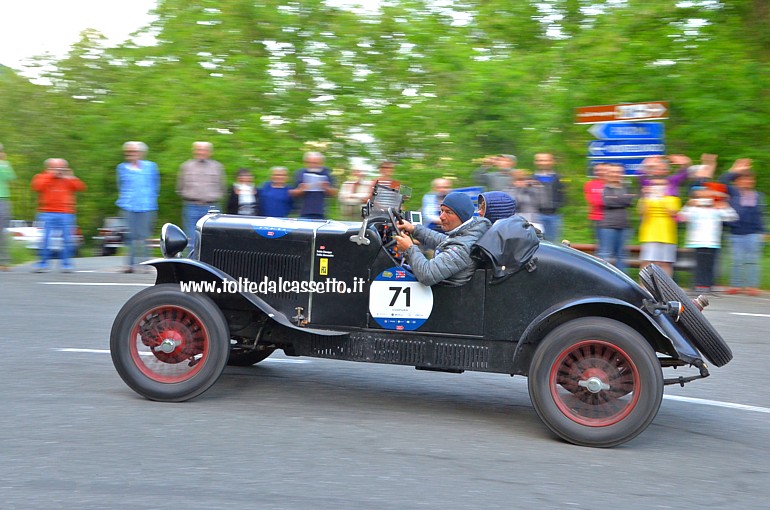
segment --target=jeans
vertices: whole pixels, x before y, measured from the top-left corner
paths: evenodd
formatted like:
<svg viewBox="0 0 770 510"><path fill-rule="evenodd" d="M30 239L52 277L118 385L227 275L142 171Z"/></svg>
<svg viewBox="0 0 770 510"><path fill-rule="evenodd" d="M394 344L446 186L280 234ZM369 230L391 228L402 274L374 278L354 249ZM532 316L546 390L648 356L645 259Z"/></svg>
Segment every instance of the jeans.
<svg viewBox="0 0 770 510"><path fill-rule="evenodd" d="M0 198L0 266L10 264L9 247L9 237L6 231L10 221L11 208L10 207L10 201L4 198Z"/></svg>
<svg viewBox="0 0 770 510"><path fill-rule="evenodd" d="M74 228L74 214L66 213L40 212L38 215L38 220L44 222L44 230L42 244L40 251L41 258L37 267L46 268L51 257L51 235L55 232L60 232L62 241L61 250L61 264L63 269L72 269L72 264L71 259L73 248L73 244L71 235Z"/></svg>
<svg viewBox="0 0 770 510"><path fill-rule="evenodd" d="M701 287L713 287L715 280L715 269L717 257L719 249L715 248L696 248L696 263L694 279L694 285L696 288Z"/></svg>
<svg viewBox="0 0 770 510"><path fill-rule="evenodd" d="M188 239L188 255L193 251L196 232L195 228L198 221L207 214L210 207L209 205L201 205L185 202L183 206L183 227Z"/></svg>
<svg viewBox="0 0 770 510"><path fill-rule="evenodd" d="M598 228L597 233L598 240L597 257L609 262L613 258L615 267L624 272L626 268L625 258L626 260L626 250L625 246L626 236L626 229L605 228Z"/></svg>
<svg viewBox="0 0 770 510"><path fill-rule="evenodd" d="M546 240L553 242L560 242L562 221L561 216L557 214L548 214L540 213L536 216L538 221L543 227L543 235Z"/></svg>
<svg viewBox="0 0 770 510"><path fill-rule="evenodd" d="M763 244L763 233L756 233L754 234L738 235L730 234L731 260L731 268L730 285L733 287L741 287L758 288L760 276L760 267Z"/></svg>
<svg viewBox="0 0 770 510"><path fill-rule="evenodd" d="M126 239L129 249L128 263L130 267L135 264L137 259L147 259L149 252L147 245L147 240L150 236L152 231L156 216L156 211L137 212L127 211L123 210L123 214L128 228L126 235Z"/></svg>

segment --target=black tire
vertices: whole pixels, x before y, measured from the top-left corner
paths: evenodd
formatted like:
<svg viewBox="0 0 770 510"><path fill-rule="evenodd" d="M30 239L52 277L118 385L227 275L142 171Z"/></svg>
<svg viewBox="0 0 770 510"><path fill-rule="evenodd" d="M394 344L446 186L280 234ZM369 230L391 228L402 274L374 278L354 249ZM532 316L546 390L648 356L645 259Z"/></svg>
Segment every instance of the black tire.
<svg viewBox="0 0 770 510"><path fill-rule="evenodd" d="M658 266L651 264L640 271L640 279L647 290L659 301L679 301L684 306L677 325L698 350L715 366L720 367L728 363L733 357L732 351L721 336L705 317L702 312L679 286Z"/></svg>
<svg viewBox="0 0 770 510"><path fill-rule="evenodd" d="M117 252L117 248L111 247L106 247L102 246L101 251L101 255L104 256L112 256L116 254Z"/></svg>
<svg viewBox="0 0 770 510"><path fill-rule="evenodd" d="M238 348L232 348L230 352L229 359L227 364L231 366L240 366L242 367L254 365L268 358L276 349L256 350L250 350Z"/></svg>
<svg viewBox="0 0 770 510"><path fill-rule="evenodd" d="M164 284L145 289L134 296L125 304L116 317L111 331L110 346L113 363L124 382L135 391L148 399L169 402L180 402L196 397L212 386L220 376L226 365L230 348L228 327L225 318L216 304L208 296L181 292L177 284Z"/></svg>
<svg viewBox="0 0 770 510"><path fill-rule="evenodd" d="M598 447L612 447L631 440L647 428L656 416L662 400L664 383L660 364L654 351L644 338L632 328L615 320L599 317L586 317L567 322L550 332L538 346L531 362L528 383L530 397L537 414L549 429L565 440L576 445Z"/></svg>

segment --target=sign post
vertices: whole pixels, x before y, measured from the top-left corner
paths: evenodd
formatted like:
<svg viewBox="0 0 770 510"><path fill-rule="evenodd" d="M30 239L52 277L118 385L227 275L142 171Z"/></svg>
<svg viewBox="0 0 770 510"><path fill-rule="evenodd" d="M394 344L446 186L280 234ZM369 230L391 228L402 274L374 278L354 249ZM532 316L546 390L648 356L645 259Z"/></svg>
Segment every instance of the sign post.
<svg viewBox="0 0 770 510"><path fill-rule="evenodd" d="M632 103L611 105L589 106L576 108L575 124L592 124L605 122L626 121L663 120L668 118L668 102L662 101L661 102L639 103Z"/></svg>
<svg viewBox="0 0 770 510"><path fill-rule="evenodd" d="M636 123L626 122L599 123L591 126L588 131L598 140L649 140L662 139L664 135L664 124L661 122L650 122Z"/></svg>
<svg viewBox="0 0 770 510"><path fill-rule="evenodd" d="M623 165L626 175L635 175L641 172L642 163L646 157L665 154L664 131L664 124L660 122L639 122L643 121L668 119L669 102L659 101L660 102L634 103L580 107L575 109L575 124L592 124L588 131L596 138L588 143L588 158L591 165L599 163L618 163Z"/></svg>

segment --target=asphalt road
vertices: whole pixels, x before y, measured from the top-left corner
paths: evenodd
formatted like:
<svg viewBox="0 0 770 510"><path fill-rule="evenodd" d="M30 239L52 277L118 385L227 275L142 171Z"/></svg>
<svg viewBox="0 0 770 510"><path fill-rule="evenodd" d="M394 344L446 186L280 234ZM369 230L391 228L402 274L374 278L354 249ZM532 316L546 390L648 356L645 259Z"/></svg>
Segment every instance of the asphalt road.
<svg viewBox="0 0 770 510"><path fill-rule="evenodd" d="M152 275L117 274L118 258L80 260L75 274L0 273L0 389L0 509L140 509L183 509L244 508L273 509L517 509L686 508L767 509L770 498L770 388L765 379L770 352L770 298L716 297L705 313L731 345L736 358L724 368L712 368L712 377L680 387L669 386L658 417L640 437L613 450L576 447L556 439L539 420L529 402L525 378L473 373L458 375L422 372L406 367L362 364L276 355L249 369L230 367L212 389L194 401L178 404L153 403L138 396L123 383L113 368L108 351L109 328L120 307L132 295L154 280Z"/></svg>

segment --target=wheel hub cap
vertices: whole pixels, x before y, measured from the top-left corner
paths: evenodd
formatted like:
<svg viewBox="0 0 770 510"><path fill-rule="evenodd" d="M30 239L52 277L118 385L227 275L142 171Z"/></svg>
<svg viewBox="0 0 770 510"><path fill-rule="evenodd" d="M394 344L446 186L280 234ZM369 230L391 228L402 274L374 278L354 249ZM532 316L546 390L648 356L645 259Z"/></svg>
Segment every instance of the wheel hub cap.
<svg viewBox="0 0 770 510"><path fill-rule="evenodd" d="M610 390L610 385L603 382L600 378L596 377L592 377L586 380L582 380L578 382L578 386L582 387L586 389L590 392L594 394L598 393L603 390Z"/></svg>
<svg viewBox="0 0 770 510"><path fill-rule="evenodd" d="M181 344L181 341L172 339L170 338L166 338L154 349L156 352L160 351L164 353L169 354L175 350L177 346Z"/></svg>

